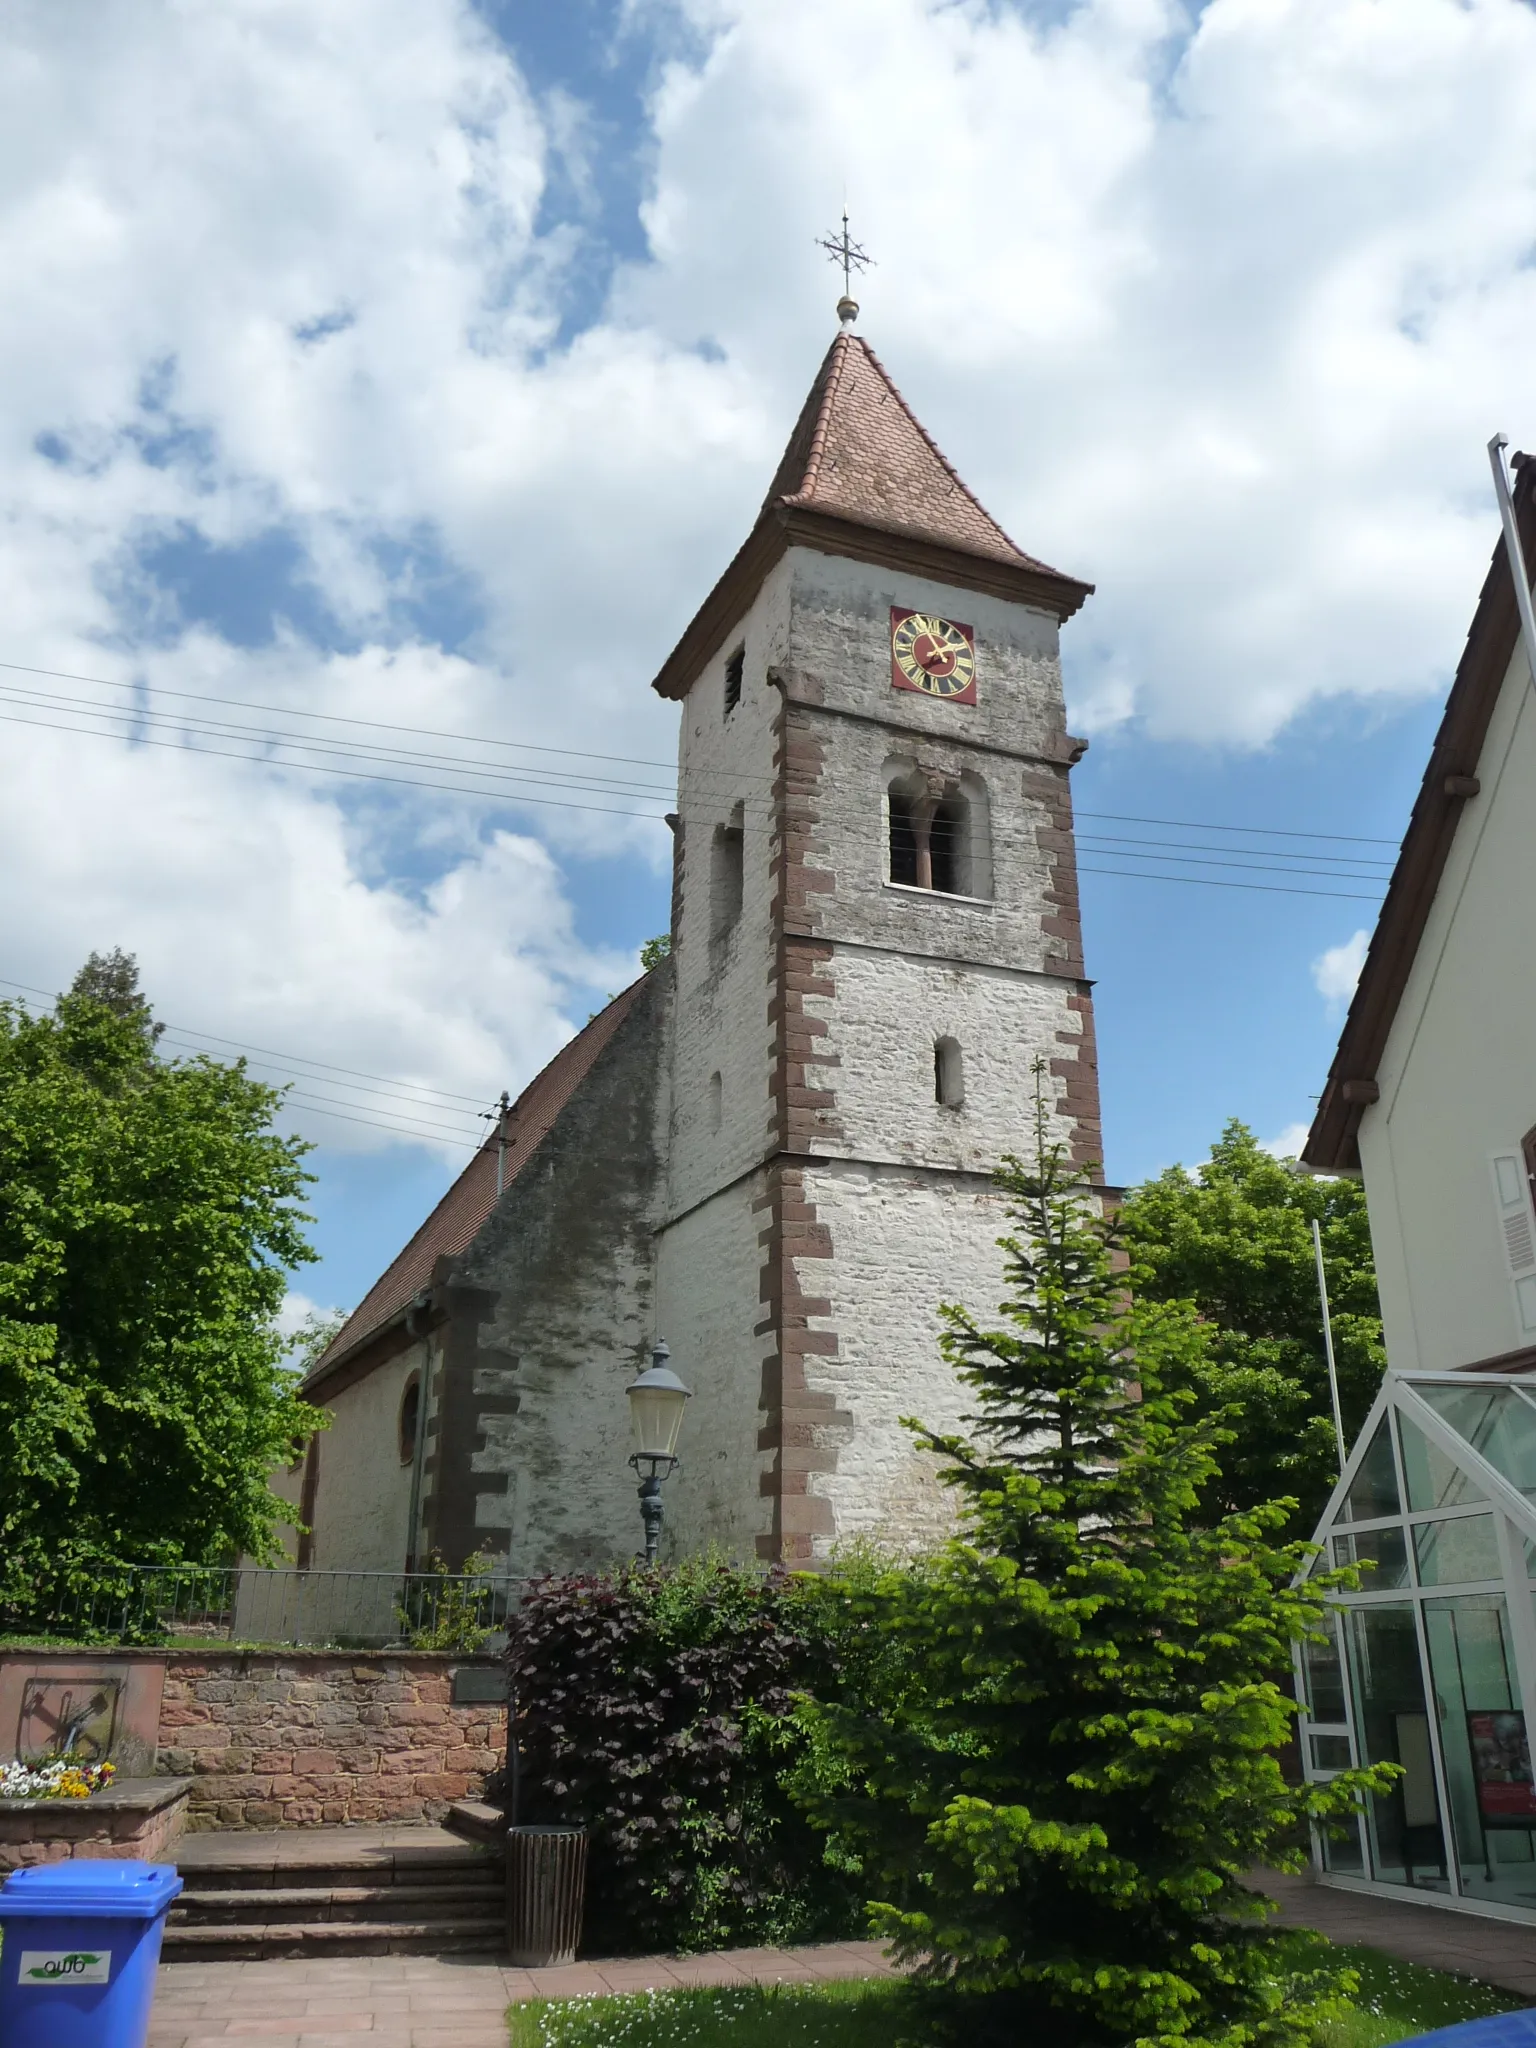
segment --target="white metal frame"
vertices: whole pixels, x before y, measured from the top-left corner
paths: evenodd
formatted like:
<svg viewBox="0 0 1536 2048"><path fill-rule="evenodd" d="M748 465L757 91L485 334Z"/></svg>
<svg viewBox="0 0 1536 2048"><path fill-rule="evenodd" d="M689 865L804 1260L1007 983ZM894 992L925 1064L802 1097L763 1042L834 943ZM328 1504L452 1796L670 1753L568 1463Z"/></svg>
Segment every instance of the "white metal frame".
<svg viewBox="0 0 1536 2048"><path fill-rule="evenodd" d="M1462 1880L1462 1847L1458 1841L1429 1657L1424 1608L1426 1601L1492 1594L1503 1596L1519 1701L1529 1738L1536 1748L1536 1613L1531 1602L1536 1580L1536 1502L1528 1498L1423 1398L1417 1388L1432 1384L1468 1394L1482 1388L1515 1397L1536 1423L1536 1391L1505 1375L1446 1372L1389 1373L1320 1518L1315 1539L1324 1546L1318 1569L1336 1562L1332 1538L1401 1528L1406 1550L1405 1583L1373 1590L1367 1576L1359 1592L1330 1596L1347 1725L1313 1720L1308 1710L1301 1651L1295 1656L1297 1696L1302 1708L1298 1732L1304 1773L1311 1783L1329 1780L1336 1769L1317 1763L1313 1739L1347 1737L1350 1764L1360 1761L1353 1663L1345 1614L1349 1609L1411 1605L1426 1696L1431 1759L1446 1855L1447 1891L1430 1891L1378 1879L1373 1811L1356 1821L1363 1877L1322 1869L1320 1838L1314 1837L1314 1867L1322 1882L1400 1899L1406 1897L1530 1925L1536 1911L1465 1893ZM1501 1566L1500 1578L1451 1584L1422 1581L1414 1531L1422 1525L1492 1515ZM1484 1499L1454 1507L1410 1509L1397 1416L1404 1416L1481 1490ZM1400 1508L1397 1513L1364 1519L1340 1519L1346 1502L1385 1417Z"/></svg>

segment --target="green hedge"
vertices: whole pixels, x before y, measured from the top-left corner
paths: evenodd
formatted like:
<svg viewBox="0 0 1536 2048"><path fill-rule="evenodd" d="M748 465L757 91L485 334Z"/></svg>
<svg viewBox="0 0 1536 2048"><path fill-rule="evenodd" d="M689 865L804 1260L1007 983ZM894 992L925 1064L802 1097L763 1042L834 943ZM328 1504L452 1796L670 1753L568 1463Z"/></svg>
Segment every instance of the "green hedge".
<svg viewBox="0 0 1536 2048"><path fill-rule="evenodd" d="M710 1563L547 1580L531 1591L515 1617L509 1643L519 1769L518 1818L525 1823L582 1822L591 1832L586 1946L600 1952L695 1951L723 1946L830 1939L865 1931L860 1898L852 1878L827 1860L824 1841L788 1796L787 1779L804 1760L804 1739L791 1714L795 1694L834 1692L846 1657L857 1654L848 1607L813 1578L758 1574Z"/></svg>

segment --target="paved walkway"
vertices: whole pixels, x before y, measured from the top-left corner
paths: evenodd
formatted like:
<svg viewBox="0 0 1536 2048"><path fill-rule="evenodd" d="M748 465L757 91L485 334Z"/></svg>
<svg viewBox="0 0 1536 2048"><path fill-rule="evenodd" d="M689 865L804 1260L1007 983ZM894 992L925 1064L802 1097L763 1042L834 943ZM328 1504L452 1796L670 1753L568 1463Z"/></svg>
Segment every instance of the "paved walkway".
<svg viewBox="0 0 1536 2048"><path fill-rule="evenodd" d="M742 1950L684 1958L649 1957L528 1972L487 1960L390 1957L167 1965L161 1969L148 2048L211 2048L237 2039L262 2043L264 2048L506 2048L505 2007L522 1999L740 1983L802 1983L890 1975L891 1967L876 1943L848 1943L790 1950ZM1338 1942L1369 1946L1404 1960L1474 1976L1536 2001L1536 1927L1316 1885L1303 1878L1264 1873L1255 1880L1281 1904L1281 1923L1314 1927Z"/></svg>
<svg viewBox="0 0 1536 2048"><path fill-rule="evenodd" d="M633 1959L530 1971L472 1958L367 1957L285 1961L181 1963L161 1967L148 2048L206 2048L242 2039L270 2048L507 2048L506 2006L520 1999L743 1983L809 1983L892 1974L878 1943L846 1943L787 1950L741 1950L690 1957Z"/></svg>
<svg viewBox="0 0 1536 2048"><path fill-rule="evenodd" d="M1536 2002L1536 1925L1527 1926L1422 1903L1419 1898L1389 1899L1311 1882L1307 1877L1255 1872L1254 1882L1281 1904L1280 1923L1315 1928L1337 1943L1368 1946L1406 1961L1479 1978Z"/></svg>

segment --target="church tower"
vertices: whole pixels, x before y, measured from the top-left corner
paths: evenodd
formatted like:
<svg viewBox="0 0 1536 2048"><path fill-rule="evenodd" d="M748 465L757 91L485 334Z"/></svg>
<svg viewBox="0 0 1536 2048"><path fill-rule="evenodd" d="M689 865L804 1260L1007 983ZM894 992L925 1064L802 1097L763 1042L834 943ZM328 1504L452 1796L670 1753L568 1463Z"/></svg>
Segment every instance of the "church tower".
<svg viewBox="0 0 1536 2048"><path fill-rule="evenodd" d="M829 350L754 527L655 680L682 711L671 955L597 1013L530 1083L306 1377L303 1391L333 1418L287 1486L303 1525L296 1566L393 1572L438 1551L455 1566L477 1552L511 1575L602 1568L633 1552L639 1533L624 1390L661 1334L693 1395L665 1505L664 1557L717 1548L741 1558L810 1562L851 1538L916 1548L946 1533L949 1501L900 1418L954 1429L967 1406L936 1345L945 1300L989 1315L1002 1293L997 1162L1030 1144L1036 1059L1044 1060L1054 1129L1082 1163L1101 1158L1090 988L1083 974L1068 774L1083 748L1065 732L1057 636L1089 588L1023 553L982 509L915 419L872 351L845 326Z"/></svg>
<svg viewBox="0 0 1536 2048"><path fill-rule="evenodd" d="M1068 775L1084 748L1066 733L1057 636L1091 589L1019 550L971 495L847 320L824 361L752 531L665 663L653 686L681 706L679 809L674 825L673 1008L657 1150L666 1161L655 1221L655 1319L692 1387L683 1473L668 1493L668 1526L682 1551L713 1543L762 1559L810 1560L857 1536L912 1546L944 1533L947 1501L900 1417L954 1427L966 1405L937 1348L939 1303L953 1299L987 1315L1001 1297L1000 1206L990 1176L1003 1154L1028 1148L1036 1056L1045 1058L1057 1132L1082 1162L1101 1159L1090 983L1084 978Z"/></svg>

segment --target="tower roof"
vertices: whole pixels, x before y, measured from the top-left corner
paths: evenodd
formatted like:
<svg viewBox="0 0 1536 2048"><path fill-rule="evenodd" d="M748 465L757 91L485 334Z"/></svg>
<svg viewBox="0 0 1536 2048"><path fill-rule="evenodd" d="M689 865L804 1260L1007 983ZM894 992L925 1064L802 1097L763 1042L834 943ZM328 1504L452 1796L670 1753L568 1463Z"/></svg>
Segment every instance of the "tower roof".
<svg viewBox="0 0 1536 2048"><path fill-rule="evenodd" d="M833 340L786 448L762 508L765 513L777 505L814 510L896 534L910 534L963 552L1026 567L1053 577L1061 573L1020 550L973 495L912 412L868 342L845 330Z"/></svg>
<svg viewBox="0 0 1536 2048"><path fill-rule="evenodd" d="M804 405L751 533L704 603L653 683L662 696L681 698L743 612L771 567L790 545L800 545L873 562L1037 606L1065 621L1093 589L1022 551L983 508L916 418L868 343L845 329L834 338Z"/></svg>

